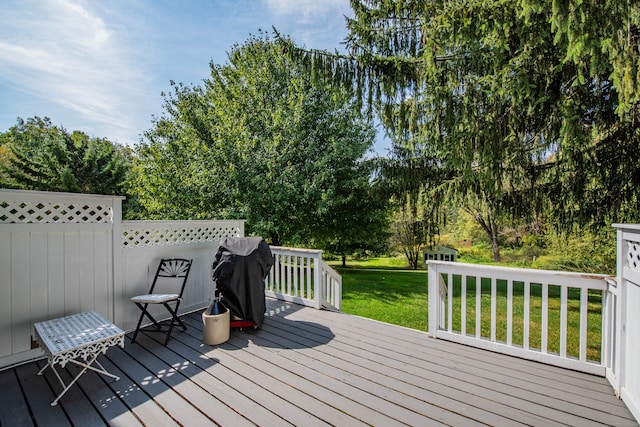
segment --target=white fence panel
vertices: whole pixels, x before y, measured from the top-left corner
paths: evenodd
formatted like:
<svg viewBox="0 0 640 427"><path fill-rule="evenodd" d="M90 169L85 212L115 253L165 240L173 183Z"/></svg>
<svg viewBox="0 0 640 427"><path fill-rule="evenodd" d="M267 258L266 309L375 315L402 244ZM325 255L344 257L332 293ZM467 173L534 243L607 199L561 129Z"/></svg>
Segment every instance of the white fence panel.
<svg viewBox="0 0 640 427"><path fill-rule="evenodd" d="M140 313L136 306L128 302L132 296L148 293L161 258L184 258L194 260L190 272L179 311L183 313L205 307L213 300L213 283L211 279L211 265L218 248L220 240L225 237L242 237L244 233L244 221L220 221L212 220L210 221L126 221L122 223L122 296L118 299L124 302L117 307L116 318L126 331L134 328ZM151 307L150 313L164 319L167 314L163 307Z"/></svg>
<svg viewBox="0 0 640 427"><path fill-rule="evenodd" d="M618 291L614 317L617 326L614 339L613 366L610 373L614 380L612 383L617 391L637 420L640 420L640 365L638 361L640 357L640 225L633 225L613 224L617 228L618 244L618 252L617 281Z"/></svg>
<svg viewBox="0 0 640 427"><path fill-rule="evenodd" d="M9 190L0 190L0 323L0 367L40 355L40 350L34 350L32 325L36 322L82 311L95 310L112 319L113 315L113 220L119 221L119 208L122 198L117 197Z"/></svg>
<svg viewBox="0 0 640 427"><path fill-rule="evenodd" d="M161 258L185 258L194 259L180 309L182 313L209 305L213 296L213 283L211 279L211 264L222 237L244 237L244 221L122 221L121 208L123 197L0 189L0 368L41 356L41 349L34 349L32 326L35 322L89 310L96 310L125 330L135 327L140 312L129 298L148 292ZM340 308L341 277L321 260L321 251L280 248L274 250L276 263L266 283L268 295L316 307ZM166 311L158 310L159 318L165 317Z"/></svg>

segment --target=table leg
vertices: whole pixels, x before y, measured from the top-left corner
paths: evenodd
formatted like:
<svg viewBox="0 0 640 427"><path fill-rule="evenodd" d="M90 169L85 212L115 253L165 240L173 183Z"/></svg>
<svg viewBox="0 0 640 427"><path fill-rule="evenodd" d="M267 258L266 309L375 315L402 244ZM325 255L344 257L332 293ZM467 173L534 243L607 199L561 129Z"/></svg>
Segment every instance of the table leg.
<svg viewBox="0 0 640 427"><path fill-rule="evenodd" d="M54 366L55 365L52 365L50 361L47 361L47 364L36 374L41 376L46 368L49 367L50 367L61 384L63 388L67 386L65 385L64 381L61 378Z"/></svg>
<svg viewBox="0 0 640 427"><path fill-rule="evenodd" d="M119 377L106 371L106 370L100 363L97 359L98 355L94 355L92 359L85 363L77 360L72 360L68 361L83 367L83 368L73 379L67 386L65 384L53 366L51 366L52 369L64 388L63 390L55 399L51 404L51 406L56 406L59 400L77 381L87 370L92 370L115 379L115 380L119 380ZM47 364L37 375L41 375L45 368L51 365ZM95 363L101 368L98 369L91 365Z"/></svg>
<svg viewBox="0 0 640 427"><path fill-rule="evenodd" d="M71 362L80 366L85 367L85 369L89 369L101 374L108 376L115 379L115 380L119 380L119 377L115 375L108 372L100 363L97 359L97 355L90 363L84 363L76 360L72 360L68 361ZM90 366L94 363L99 366L100 369L98 369L93 366Z"/></svg>

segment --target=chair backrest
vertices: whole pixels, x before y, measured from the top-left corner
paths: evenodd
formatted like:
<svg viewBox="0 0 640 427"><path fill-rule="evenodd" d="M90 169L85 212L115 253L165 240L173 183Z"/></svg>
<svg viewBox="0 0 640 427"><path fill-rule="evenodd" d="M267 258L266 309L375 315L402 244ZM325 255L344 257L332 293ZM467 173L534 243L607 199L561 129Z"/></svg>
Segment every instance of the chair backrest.
<svg viewBox="0 0 640 427"><path fill-rule="evenodd" d="M161 259L151 287L149 293L175 293L182 297L193 260L177 258L173 258L171 259Z"/></svg>

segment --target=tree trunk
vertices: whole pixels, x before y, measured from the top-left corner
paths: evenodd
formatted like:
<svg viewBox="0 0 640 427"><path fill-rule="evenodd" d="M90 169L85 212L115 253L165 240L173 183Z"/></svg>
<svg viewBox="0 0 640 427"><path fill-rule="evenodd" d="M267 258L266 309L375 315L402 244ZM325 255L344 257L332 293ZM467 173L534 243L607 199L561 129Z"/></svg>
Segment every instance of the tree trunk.
<svg viewBox="0 0 640 427"><path fill-rule="evenodd" d="M419 251L415 251L412 249L405 249L405 256L407 259L409 268L416 270L417 270L418 267Z"/></svg>
<svg viewBox="0 0 640 427"><path fill-rule="evenodd" d="M498 238L498 228L496 223L494 219L489 215L488 219L485 219L481 212L477 212L473 215L474 218L481 226L486 233L491 243L493 254L493 258L494 262L500 262L501 258L499 245Z"/></svg>
<svg viewBox="0 0 640 427"><path fill-rule="evenodd" d="M343 254L342 257L342 267L345 268L346 266L346 255Z"/></svg>
<svg viewBox="0 0 640 427"><path fill-rule="evenodd" d="M494 229L496 228L492 228L492 232L490 236L492 245L493 255L494 262L498 262L501 261L501 257L500 252L498 241L497 230Z"/></svg>

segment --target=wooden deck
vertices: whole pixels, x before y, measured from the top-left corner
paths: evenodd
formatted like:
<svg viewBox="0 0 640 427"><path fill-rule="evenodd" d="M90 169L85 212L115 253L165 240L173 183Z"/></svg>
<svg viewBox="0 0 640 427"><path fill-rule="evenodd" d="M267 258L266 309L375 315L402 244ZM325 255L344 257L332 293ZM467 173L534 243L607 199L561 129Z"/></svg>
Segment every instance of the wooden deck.
<svg viewBox="0 0 640 427"><path fill-rule="evenodd" d="M127 343L124 349L113 348L99 359L107 369L122 377L118 382L89 372L64 396L56 408L49 405L61 388L53 374L40 377L35 374L44 362L30 363L0 372L0 424L4 426L105 425L191 426L208 425L238 426L249 425L273 426L294 425L307 427L319 425L355 426L360 425L458 425L576 425L638 425L622 401L615 399L611 386L604 379L429 338L423 333L340 313L320 311L268 299L268 316L259 330L233 331L227 343L214 347L203 345L199 312L186 317L189 331L176 333L165 348L150 335L139 336L137 344ZM72 374L78 368L68 366Z"/></svg>

